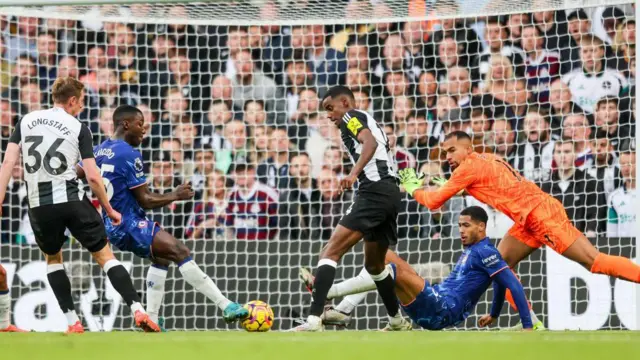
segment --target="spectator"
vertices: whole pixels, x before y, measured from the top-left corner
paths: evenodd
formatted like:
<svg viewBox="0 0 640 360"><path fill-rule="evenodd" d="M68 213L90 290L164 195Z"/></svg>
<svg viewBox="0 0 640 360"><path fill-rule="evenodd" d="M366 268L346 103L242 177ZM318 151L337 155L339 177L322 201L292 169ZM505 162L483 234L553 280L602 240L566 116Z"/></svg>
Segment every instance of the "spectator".
<svg viewBox="0 0 640 360"><path fill-rule="evenodd" d="M55 80L57 76L57 41L55 33L45 32L37 36L37 49L38 55L37 62L39 67L38 72L41 90L45 90L49 88Z"/></svg>
<svg viewBox="0 0 640 360"><path fill-rule="evenodd" d="M78 79L88 87L97 91L99 84L97 77L97 71L107 67L107 59L106 54L103 47L99 46L95 46L90 48L87 54L86 61L87 65L87 72Z"/></svg>
<svg viewBox="0 0 640 360"><path fill-rule="evenodd" d="M234 62L237 72L235 77L231 79L233 84L233 101L234 107L241 108L248 99L259 99L265 102L265 107L269 114L273 114L271 121L278 123L285 122L279 119L286 116L285 109L285 104L281 91L277 89L275 82L261 72L254 70L254 66L251 54L248 50L241 50L235 55Z"/></svg>
<svg viewBox="0 0 640 360"><path fill-rule="evenodd" d="M625 77L620 72L605 67L604 60L604 45L602 41L594 36L582 36L580 43L580 56L582 65L582 69L576 69L562 77L562 80L567 84L571 91L573 101L582 108L586 112L590 114L594 112L597 101L603 97L608 96L619 96L627 91L628 83Z"/></svg>
<svg viewBox="0 0 640 360"><path fill-rule="evenodd" d="M219 100L214 100L210 105L206 119L208 120L203 124L202 135L212 135L216 133L221 133L225 125L230 122L234 118L234 114L231 110L230 102Z"/></svg>
<svg viewBox="0 0 640 360"><path fill-rule="evenodd" d="M37 39L39 24L39 19L35 17L18 16L17 19L17 30L16 34L9 34L5 35L5 40L7 48L6 58L11 62L15 62L18 57L24 54L25 55L36 59L38 55L37 43Z"/></svg>
<svg viewBox="0 0 640 360"><path fill-rule="evenodd" d="M485 137L490 134L490 130L492 126L492 121L490 121L484 110L480 108L476 109L472 109L470 116L470 128L473 146L475 151L480 153L487 152L493 152L492 148L486 145Z"/></svg>
<svg viewBox="0 0 640 360"><path fill-rule="evenodd" d="M0 93L6 92L11 83L13 72L13 66L6 57L7 51L4 38L0 35Z"/></svg>
<svg viewBox="0 0 640 360"><path fill-rule="evenodd" d="M320 214L321 222L320 226L321 236L322 240L328 240L338 223L352 201L352 191L343 192L340 188L340 183L336 173L330 170L321 170L317 178L321 195L321 203Z"/></svg>
<svg viewBox="0 0 640 360"><path fill-rule="evenodd" d="M459 54L467 58L462 64L470 64L475 57L480 54L482 47L478 34L471 28L470 24L471 20L458 18L447 18L441 20L440 23L441 28L437 30L433 33L432 40L430 38L431 44L439 44L444 38L449 37L455 40L461 50ZM453 11L455 12L458 7L456 2L452 4L436 3L436 7L440 4L447 7L446 12ZM435 53L431 57L438 57Z"/></svg>
<svg viewBox="0 0 640 360"><path fill-rule="evenodd" d="M297 122L299 114L297 113L298 103L300 97L300 93L314 82L313 74L310 68L304 59L300 58L296 59L294 58L286 63L285 67L286 71L285 84L286 89L287 115L288 122Z"/></svg>
<svg viewBox="0 0 640 360"><path fill-rule="evenodd" d="M29 206L27 194L27 186L23 178L23 172L22 163L18 162L13 169L11 177L7 186L6 195L2 204L2 214L0 218L3 231L0 237L0 243L5 243L18 242L22 236L25 236L24 225ZM32 232L30 228L28 232Z"/></svg>
<svg viewBox="0 0 640 360"><path fill-rule="evenodd" d="M236 120L232 120L224 126L224 139L230 143L230 150L222 152L218 155L222 158L226 158L223 162L224 166L223 170L227 170L231 164L243 163L247 163L251 161L249 150L249 142L247 136L247 130L246 126L243 122Z"/></svg>
<svg viewBox="0 0 640 360"><path fill-rule="evenodd" d="M233 26L228 28L227 32L226 49L221 52L220 57L219 64L215 64L212 70L216 73L223 73L227 78L232 79L237 75L237 68L234 61L236 55L242 50L249 48L249 40L246 28L241 26Z"/></svg>
<svg viewBox="0 0 640 360"><path fill-rule="evenodd" d="M311 165L309 156L305 153L301 153L291 158L290 172L291 182L288 190L281 193L279 200L279 239L284 240L317 240L320 235L320 220L321 193L318 187L317 181L311 177Z"/></svg>
<svg viewBox="0 0 640 360"><path fill-rule="evenodd" d="M607 201L603 199L601 188L599 190L597 181L589 176L585 171L576 168L576 154L574 144L570 141L564 141L556 142L554 150L554 161L558 166L553 172L549 181L546 181L541 184L541 189L558 199L563 205L569 217L578 230L582 231L588 237L595 237L599 230L598 213L599 207Z"/></svg>
<svg viewBox="0 0 640 360"><path fill-rule="evenodd" d="M189 101L185 97L180 89L175 87L167 89L163 106L164 111L161 118L163 122L170 124L175 124L181 122L185 117L188 118L190 113L189 110Z"/></svg>
<svg viewBox="0 0 640 360"><path fill-rule="evenodd" d="M99 144L113 136L114 132L113 118L114 108L103 107L100 111L100 115L98 120L99 124L98 125L99 131L94 133L93 134L93 140L94 144Z"/></svg>
<svg viewBox="0 0 640 360"><path fill-rule="evenodd" d="M437 147L439 140L438 138L434 137L433 128L433 123L427 122L424 114L415 112L409 116L406 126L406 133L401 142L408 151L412 154L420 165L429 159L429 153L433 147Z"/></svg>
<svg viewBox="0 0 640 360"><path fill-rule="evenodd" d="M575 165L577 169L584 170L592 166L593 160L593 155L590 142L591 140L592 130L584 114L577 113L566 116L563 125L563 140L569 140L573 142L574 145ZM554 169L556 164L554 163Z"/></svg>
<svg viewBox="0 0 640 360"><path fill-rule="evenodd" d="M636 188L636 151L633 145L635 141L627 141L621 146L620 153L620 172L624 183L609 195L608 208L607 227L606 232L608 237L633 237L637 236L636 209L637 205Z"/></svg>
<svg viewBox="0 0 640 360"><path fill-rule="evenodd" d="M415 156L408 150L401 146L397 146L397 136L395 132L393 124L387 124L383 127L388 140L388 145L391 152L395 157L397 169L400 170L407 168L411 168L415 169L417 165Z"/></svg>
<svg viewBox="0 0 640 360"><path fill-rule="evenodd" d="M246 163L235 163L233 170L234 186L229 195L229 199L224 220L226 226L231 228L236 239L241 240L259 240L272 239L277 235L278 215L277 191L257 181L255 169L253 165Z"/></svg>
<svg viewBox="0 0 640 360"><path fill-rule="evenodd" d="M16 115L14 110L10 102L6 99L0 98L0 129L1 151L4 152L9 142L9 139L12 133L16 119Z"/></svg>
<svg viewBox="0 0 640 360"><path fill-rule="evenodd" d="M182 180L176 173L174 164L176 164L175 157L167 151L157 151L152 159L151 170L152 179L149 186L151 191L159 193L168 193L181 184ZM149 216L152 221L162 224L164 229L168 232L172 234L178 239L183 239L187 219L186 216L191 213L192 205L191 200L174 202L162 208L150 210Z"/></svg>
<svg viewBox="0 0 640 360"><path fill-rule="evenodd" d="M266 161L258 165L256 172L258 181L262 182L272 188L279 189L284 189L288 188L290 182L289 175L289 151L291 146L286 129L275 129L271 134L269 144L269 148L271 155Z"/></svg>
<svg viewBox="0 0 640 360"><path fill-rule="evenodd" d="M460 53L460 45L453 37L444 37L437 45L437 51L436 56L437 60L435 63L435 71L437 79L441 81L445 79L449 70L454 67L466 67L467 65L463 60Z"/></svg>
<svg viewBox="0 0 640 360"><path fill-rule="evenodd" d="M371 98L368 90L361 88L352 89L355 99L356 109L370 113L374 112L373 111Z"/></svg>
<svg viewBox="0 0 640 360"><path fill-rule="evenodd" d="M133 87L137 86L141 83L146 82L149 75L145 72L147 67L146 63L148 59L144 55L143 47L137 46L134 25L118 24L115 30L115 36L110 37L107 53L110 58L109 67L116 70L119 75L119 79L122 84L127 84Z"/></svg>
<svg viewBox="0 0 640 360"><path fill-rule="evenodd" d="M397 124L401 128L403 128L406 122L413 111L414 107L414 103L413 98L408 96L402 95L393 98L393 102L392 115L391 119L383 119L383 123L385 124L389 123L393 124Z"/></svg>
<svg viewBox="0 0 640 360"><path fill-rule="evenodd" d="M525 25L522 31L522 47L526 54L525 64L526 70L527 88L533 92L535 99L540 102L546 102L548 99L549 84L560 74L560 54L555 52L549 52L544 47L544 39L540 36L538 28L533 25Z"/></svg>
<svg viewBox="0 0 640 360"><path fill-rule="evenodd" d="M194 173L191 179L193 186L193 188L197 193L202 191L205 187L208 177L216 168L215 152L211 146L207 144L208 145L203 145L197 148L194 153Z"/></svg>
<svg viewBox="0 0 640 360"><path fill-rule="evenodd" d="M198 74L192 74L191 71L192 65L188 57L180 55L175 55L169 61L169 68L171 75L170 79L172 86L179 88L182 93L190 103L189 108L196 113L202 110L202 94L208 93L208 91L203 90L199 80Z"/></svg>
<svg viewBox="0 0 640 360"><path fill-rule="evenodd" d="M402 33L402 40L405 48L404 55L404 65L412 82L417 82L422 71L427 68L431 68L433 59L428 56L428 52L429 52L425 43L425 23L422 21L408 21L404 23Z"/></svg>
<svg viewBox="0 0 640 360"><path fill-rule="evenodd" d="M563 118L566 116L573 113L581 113L583 112L582 108L572 101L572 93L568 86L560 79L557 79L551 83L549 101L550 109L550 129L554 134L559 136L561 134Z"/></svg>
<svg viewBox="0 0 640 360"><path fill-rule="evenodd" d="M456 66L448 70L445 86L442 87L445 93L456 100L458 107L465 108L470 106L471 98L471 83L468 69Z"/></svg>
<svg viewBox="0 0 640 360"><path fill-rule="evenodd" d="M185 156L182 147L182 141L179 139L174 137L170 137L162 140L160 148L163 152L166 151L171 155L171 159L173 163L173 167L176 171L174 172L177 174L183 174L182 169L185 164Z"/></svg>
<svg viewBox="0 0 640 360"><path fill-rule="evenodd" d="M228 205L227 196L227 182L224 174L221 170L213 170L206 175L206 181L202 184L203 188L203 192L202 199L194 204L194 210L188 222L188 226L186 230L185 237L195 239L204 239L225 240L225 230L224 223L219 220L225 218Z"/></svg>
<svg viewBox="0 0 640 360"><path fill-rule="evenodd" d="M174 138L180 139L185 161L194 159L194 152L197 144L198 132L198 128L192 123L186 122L182 122L174 125L172 134Z"/></svg>
<svg viewBox="0 0 640 360"><path fill-rule="evenodd" d="M43 97L39 85L35 79L30 82L25 84L20 87L20 102L24 108L24 114L30 112L43 109Z"/></svg>
<svg viewBox="0 0 640 360"><path fill-rule="evenodd" d="M377 64L373 70L374 75L379 78L382 79L387 72L405 72L405 51L402 37L398 34L390 34L385 41L383 51L383 59Z"/></svg>
<svg viewBox="0 0 640 360"><path fill-rule="evenodd" d="M508 41L507 29L498 17L492 16L487 21L485 25L485 40L487 43L485 50L478 56L477 61L474 67L477 72L477 79L485 78L491 66L491 58L496 55L499 55L507 58L512 66L512 72L516 78L524 77L524 72L525 54L522 49L512 44Z"/></svg>
<svg viewBox="0 0 640 360"><path fill-rule="evenodd" d="M489 94L498 99L504 101L508 94L508 85L516 79L513 70L513 66L508 58L500 55L494 55L489 58L489 68L485 75L484 82L481 86L484 92Z"/></svg>
<svg viewBox="0 0 640 360"><path fill-rule="evenodd" d="M507 28L509 36L509 42L518 47L523 48L521 40L523 27L531 23L530 15L526 13L517 13L509 15L507 22Z"/></svg>
<svg viewBox="0 0 640 360"><path fill-rule="evenodd" d="M616 158L614 150L608 135L605 131L597 131L593 146L594 152L594 161L593 166L587 169L587 173L601 183L601 187L604 191L606 197L609 198L609 195L616 189L622 185L622 181L618 164L618 159Z"/></svg>
<svg viewBox="0 0 640 360"><path fill-rule="evenodd" d="M404 95L410 95L410 83L405 72L389 72L384 75L384 95L374 101L374 117L378 119L383 119L387 116L386 113L392 111L393 105L393 98Z"/></svg>
<svg viewBox="0 0 640 360"><path fill-rule="evenodd" d="M303 43L306 58L312 65L318 87L329 87L344 83L343 75L347 69L347 62L344 53L332 48L327 45L325 29L324 25L307 25L305 32L305 40Z"/></svg>
<svg viewBox="0 0 640 360"><path fill-rule="evenodd" d="M253 144L254 146L253 150L255 157L255 162L259 164L267 161L267 159L271 157L271 153L269 149L270 145L270 141L273 130L273 128L264 125L262 126L254 126L252 133Z"/></svg>
<svg viewBox="0 0 640 360"><path fill-rule="evenodd" d="M518 147L516 143L516 133L511 122L505 118L494 119L489 133L492 137L491 141L486 142L485 150L492 149L495 154L501 157L513 167L517 158L517 151Z"/></svg>
<svg viewBox="0 0 640 360"><path fill-rule="evenodd" d="M534 182L539 183L549 179L552 167L553 159L553 151L555 143L550 132L548 118L539 110L532 107L525 117L523 123L523 127L525 138L524 143L518 147L517 157L512 165L517 170L526 178Z"/></svg>
<svg viewBox="0 0 640 360"><path fill-rule="evenodd" d="M296 112L294 113L288 126L288 135L294 145L299 149L304 149L306 145L306 141L309 134L309 123L316 121L319 115L320 103L317 92L315 88L305 88L300 91L298 98L298 102Z"/></svg>
<svg viewBox="0 0 640 360"><path fill-rule="evenodd" d="M369 72L356 67L347 69L346 75L346 81L345 86L351 89L359 89L370 88L372 84L371 77ZM376 90L379 90L378 87L376 87ZM378 81L380 79L375 79Z"/></svg>
<svg viewBox="0 0 640 360"><path fill-rule="evenodd" d="M346 153L343 153L342 149L336 146L331 146L326 148L323 155L322 170L331 170L341 179L346 176L345 157Z"/></svg>
<svg viewBox="0 0 640 360"><path fill-rule="evenodd" d="M15 65L13 66L12 79L10 87L11 94L11 98L17 100L18 96L17 90L23 85L29 83L33 79L37 79L37 68L35 60L31 57L27 55L20 55L15 61Z"/></svg>
<svg viewBox="0 0 640 360"><path fill-rule="evenodd" d="M569 46L570 46L570 37L568 33L566 16L564 11L540 11L533 13L533 19L541 34L545 39L545 48L549 51L558 51Z"/></svg>
<svg viewBox="0 0 640 360"><path fill-rule="evenodd" d="M211 95L212 101L220 100L225 102L232 103L233 101L233 85L232 81L228 78L222 75L217 75L219 76L214 77L211 87Z"/></svg>
<svg viewBox="0 0 640 360"><path fill-rule="evenodd" d="M369 57L369 53L366 41L360 39L355 42L347 47L346 52L347 69L351 69L356 68L361 70L366 73L369 73L371 67L369 66L371 65Z"/></svg>
<svg viewBox="0 0 640 360"><path fill-rule="evenodd" d="M619 122L619 101L617 97L607 96L602 98L596 103L595 112L595 130L605 132L610 141L610 145L616 150L622 141L630 137L629 126L621 126Z"/></svg>
<svg viewBox="0 0 640 360"><path fill-rule="evenodd" d="M100 107L116 107L120 105L120 95L119 91L120 89L118 76L114 71L108 68L104 68L96 71L96 77L98 88L95 89L99 95L100 103Z"/></svg>
<svg viewBox="0 0 640 360"><path fill-rule="evenodd" d="M433 119L437 117L435 109L438 97L438 83L435 75L433 72L425 71L420 76L416 88L417 108L424 109L429 113L428 119Z"/></svg>
<svg viewBox="0 0 640 360"><path fill-rule="evenodd" d="M243 109L243 121L247 124L251 126L255 126L257 125L261 126L266 124L267 115L264 106L264 102L261 100L253 100L253 99L245 102Z"/></svg>

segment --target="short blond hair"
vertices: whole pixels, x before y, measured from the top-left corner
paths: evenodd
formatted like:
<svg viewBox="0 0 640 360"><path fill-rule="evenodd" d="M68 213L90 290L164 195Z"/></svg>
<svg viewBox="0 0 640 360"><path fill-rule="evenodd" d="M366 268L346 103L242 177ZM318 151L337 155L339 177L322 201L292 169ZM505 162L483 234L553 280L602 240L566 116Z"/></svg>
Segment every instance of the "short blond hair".
<svg viewBox="0 0 640 360"><path fill-rule="evenodd" d="M62 104L66 103L71 97L75 97L79 99L81 95L85 88L83 83L76 79L71 77L57 78L52 87L52 98L55 103Z"/></svg>

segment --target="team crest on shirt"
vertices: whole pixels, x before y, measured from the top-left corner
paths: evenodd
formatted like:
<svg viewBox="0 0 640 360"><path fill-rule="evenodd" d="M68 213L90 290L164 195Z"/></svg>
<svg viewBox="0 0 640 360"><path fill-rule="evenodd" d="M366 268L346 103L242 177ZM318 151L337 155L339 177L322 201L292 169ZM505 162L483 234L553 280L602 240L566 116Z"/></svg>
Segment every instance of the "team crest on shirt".
<svg viewBox="0 0 640 360"><path fill-rule="evenodd" d="M139 172L143 170L143 166L142 162L140 158L136 158L134 162L134 166L135 170Z"/></svg>
<svg viewBox="0 0 640 360"><path fill-rule="evenodd" d="M606 80L602 82L602 86L603 88L604 89L608 90L612 88L612 84L611 81Z"/></svg>
<svg viewBox="0 0 640 360"><path fill-rule="evenodd" d="M348 123L347 124L347 128L355 135L357 135L357 131L364 126L362 124L356 117L351 117Z"/></svg>
<svg viewBox="0 0 640 360"><path fill-rule="evenodd" d="M256 203L254 203L251 207L251 212L255 214L259 213L261 209L260 210L260 205Z"/></svg>
<svg viewBox="0 0 640 360"><path fill-rule="evenodd" d="M146 227L147 225L147 221L146 221L142 220L144 221L139 221L138 225L139 229L140 227L141 229Z"/></svg>

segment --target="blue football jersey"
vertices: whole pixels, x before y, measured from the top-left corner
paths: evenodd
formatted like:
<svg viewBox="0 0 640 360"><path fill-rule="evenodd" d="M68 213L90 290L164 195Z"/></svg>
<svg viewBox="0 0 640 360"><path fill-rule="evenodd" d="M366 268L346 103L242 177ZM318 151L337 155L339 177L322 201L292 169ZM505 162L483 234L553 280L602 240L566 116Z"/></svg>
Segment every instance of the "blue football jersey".
<svg viewBox="0 0 640 360"><path fill-rule="evenodd" d="M108 139L94 148L94 154L98 168L100 169L110 202L112 206L116 211L120 212L124 219L134 217L143 219L146 217L146 213L138 203L133 193L130 189L140 186L146 183L146 177L144 172L144 168L140 152L124 141ZM108 218L103 210L103 216L106 224Z"/></svg>
<svg viewBox="0 0 640 360"><path fill-rule="evenodd" d="M498 251L488 238L486 238L470 246L466 247L449 276L440 284L433 286L437 293L446 300L450 307L451 311L455 314L459 321L467 317L474 308L479 299L491 284L493 275L505 269L509 268L506 262L502 258Z"/></svg>

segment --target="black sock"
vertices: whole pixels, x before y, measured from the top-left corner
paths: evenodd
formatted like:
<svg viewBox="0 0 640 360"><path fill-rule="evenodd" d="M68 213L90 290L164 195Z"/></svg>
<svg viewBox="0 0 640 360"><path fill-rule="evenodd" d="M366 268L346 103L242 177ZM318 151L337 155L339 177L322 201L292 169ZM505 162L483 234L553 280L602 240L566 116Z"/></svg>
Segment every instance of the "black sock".
<svg viewBox="0 0 640 360"><path fill-rule="evenodd" d="M71 293L71 286L70 281L64 269L65 268L57 270L50 272L48 272L47 277L50 285L54 293L60 307L63 313L66 313L70 311L74 311L75 309Z"/></svg>
<svg viewBox="0 0 640 360"><path fill-rule="evenodd" d="M371 276L373 277L379 294L382 299L389 316L394 318L398 312L398 300L395 291L395 282L391 274L386 273L388 275L381 280L375 282L375 276Z"/></svg>
<svg viewBox="0 0 640 360"><path fill-rule="evenodd" d="M130 275L120 263L105 270L110 281L114 288L121 296L125 301L128 306L131 306L133 303L141 301L140 298L133 285Z"/></svg>
<svg viewBox="0 0 640 360"><path fill-rule="evenodd" d="M311 304L309 315L320 316L323 312L328 292L332 285L335 277L336 267L336 262L323 260L320 261L315 277L312 294L313 300Z"/></svg>

